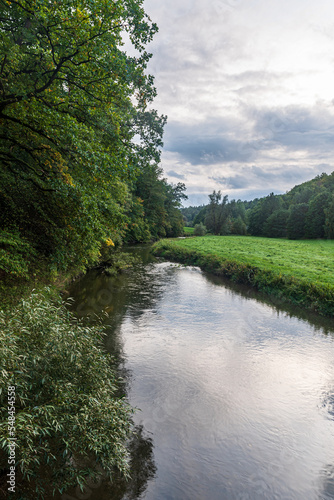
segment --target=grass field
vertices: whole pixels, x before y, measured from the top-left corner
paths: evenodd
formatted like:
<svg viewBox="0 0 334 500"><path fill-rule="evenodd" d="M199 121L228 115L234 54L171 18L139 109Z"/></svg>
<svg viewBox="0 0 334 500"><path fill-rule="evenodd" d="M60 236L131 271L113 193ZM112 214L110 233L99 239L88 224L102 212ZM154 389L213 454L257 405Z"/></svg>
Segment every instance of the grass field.
<svg viewBox="0 0 334 500"><path fill-rule="evenodd" d="M156 254L188 264L198 265L203 269L229 278L236 282L248 284L267 293L275 295L327 315L334 315L334 240L289 240L243 236L206 236L193 238L164 240L157 243L154 250Z"/></svg>
<svg viewBox="0 0 334 500"><path fill-rule="evenodd" d="M192 235L194 232L194 228L192 227L184 227L183 230L184 228L184 233L187 235Z"/></svg>
<svg viewBox="0 0 334 500"><path fill-rule="evenodd" d="M204 253L209 253L223 258L269 270L295 277L334 285L334 240L289 240L243 236L206 236L182 240L172 241L178 246Z"/></svg>

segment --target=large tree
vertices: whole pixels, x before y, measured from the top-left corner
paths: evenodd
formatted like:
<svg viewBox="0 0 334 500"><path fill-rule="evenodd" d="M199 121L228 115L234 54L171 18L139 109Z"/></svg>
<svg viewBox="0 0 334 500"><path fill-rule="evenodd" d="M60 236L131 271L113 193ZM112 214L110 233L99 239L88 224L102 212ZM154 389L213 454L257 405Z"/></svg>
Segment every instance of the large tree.
<svg viewBox="0 0 334 500"><path fill-rule="evenodd" d="M144 49L157 29L142 9L143 0L60 0L53 2L42 0L0 0L0 186L1 202L0 229L8 228L54 262L55 266L66 266L68 262L86 264L97 257L103 240L116 241L124 234L126 221L125 210L129 195L127 186L146 165L158 161L164 118L147 109L155 94L152 77L146 74L146 67L150 56ZM123 34L128 36L138 55L131 57L123 49Z"/></svg>
<svg viewBox="0 0 334 500"><path fill-rule="evenodd" d="M222 200L222 194L220 190L216 192L215 190L209 196L210 203L207 207L205 218L205 224L209 231L217 235L221 233L223 226L226 221L228 214L227 205L229 196L225 195Z"/></svg>

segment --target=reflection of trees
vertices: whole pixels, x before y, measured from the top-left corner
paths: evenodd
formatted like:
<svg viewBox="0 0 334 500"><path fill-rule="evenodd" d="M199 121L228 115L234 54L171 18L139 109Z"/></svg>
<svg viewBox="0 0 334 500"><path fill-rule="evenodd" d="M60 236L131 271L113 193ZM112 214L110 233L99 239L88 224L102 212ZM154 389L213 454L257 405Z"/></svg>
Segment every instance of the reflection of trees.
<svg viewBox="0 0 334 500"><path fill-rule="evenodd" d="M145 491L149 480L153 479L156 473L156 467L154 462L153 443L152 439L144 435L144 431L142 426L137 426L135 429L135 434L129 445L131 478L127 481L120 478L113 482L106 496L98 497L102 500L134 500L140 498Z"/></svg>
<svg viewBox="0 0 334 500"><path fill-rule="evenodd" d="M129 461L130 463L131 476L128 480L118 474L113 477L112 482L104 476L96 482L92 481L88 481L82 492L78 487L67 491L64 495L49 496L54 500L135 500L139 499L146 489L149 481L155 477L156 471L156 467L154 462L153 443L152 439L144 434L143 426L136 426L128 446L130 457Z"/></svg>
<svg viewBox="0 0 334 500"><path fill-rule="evenodd" d="M127 370L124 359L120 329L123 320L126 315L136 320L148 310L154 310L163 293L161 274L153 264L148 248L133 250L143 259L131 271L123 273L116 277L112 277L93 269L71 286L69 293L74 299L71 309L84 320L93 321L98 318L107 328L107 335L105 343L106 348L114 358L117 365L118 371L123 380L120 385L120 395L126 396L128 385L131 380L131 371ZM133 436L128 445L131 476L129 481L116 475L111 484L108 480L101 481L101 485L87 488L87 498L94 500L130 500L138 499L145 491L148 481L154 477L156 471L153 452L153 442L151 438L144 435L144 430L142 426L136 426ZM71 498L80 498L77 492L68 492Z"/></svg>
<svg viewBox="0 0 334 500"><path fill-rule="evenodd" d="M293 304L291 304L276 297L267 295L249 286L234 283L226 278L219 277L209 273L203 273L209 282L218 285L222 285L228 289L233 293L240 295L249 300L255 300L270 306L276 311L278 315L282 314L297 318L306 321L311 324L314 329L324 334L334 334L334 329L333 318L329 317L324 317L318 314Z"/></svg>
<svg viewBox="0 0 334 500"><path fill-rule="evenodd" d="M326 396L323 401L323 407L326 408L327 411L330 417L329 418L333 420L334 420L334 393L327 393Z"/></svg>
<svg viewBox="0 0 334 500"><path fill-rule="evenodd" d="M74 297L74 302L71 308L79 317L93 319L98 317L107 327L108 336L106 340L106 349L120 362L122 349L119 329L126 314L133 319L138 319L145 311L154 309L162 294L162 284L161 275L153 264L153 257L149 254L150 247L138 247L126 250L140 257L141 261L132 269L115 277L110 277L99 271L95 270L89 272L70 287L69 292L70 296Z"/></svg>

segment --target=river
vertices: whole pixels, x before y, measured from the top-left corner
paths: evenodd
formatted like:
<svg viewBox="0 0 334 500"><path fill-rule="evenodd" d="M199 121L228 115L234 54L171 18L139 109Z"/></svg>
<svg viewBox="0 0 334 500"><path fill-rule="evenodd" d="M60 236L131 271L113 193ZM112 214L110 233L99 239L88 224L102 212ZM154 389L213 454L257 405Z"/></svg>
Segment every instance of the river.
<svg viewBox="0 0 334 500"><path fill-rule="evenodd" d="M92 271L74 284L70 291L75 300L74 308L80 316L105 313L104 320L109 329L105 347L115 357L124 380L124 389L131 404L137 408L134 419L138 435L131 443L132 482L113 486L104 482L96 489L88 489L84 498L92 500L146 499L151 500L307 500L334 499L334 321L274 304L249 289L228 284L197 269L154 260L147 248L130 250L141 259L134 269L114 278Z"/></svg>

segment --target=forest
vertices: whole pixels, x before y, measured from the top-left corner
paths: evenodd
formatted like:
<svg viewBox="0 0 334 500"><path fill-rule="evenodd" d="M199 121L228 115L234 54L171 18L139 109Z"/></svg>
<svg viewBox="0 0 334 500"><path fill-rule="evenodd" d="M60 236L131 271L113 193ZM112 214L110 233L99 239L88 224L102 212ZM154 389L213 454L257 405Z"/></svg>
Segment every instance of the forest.
<svg viewBox="0 0 334 500"><path fill-rule="evenodd" d="M1 40L0 101L0 277L10 284L14 280L30 278L42 265L53 274L71 269L82 270L98 261L104 251L131 242L145 242L164 236L176 236L182 233L182 218L178 209L186 186L168 184L159 165L163 131L166 118L151 107L156 93L153 77L146 72L150 54L144 49L158 29L143 10L142 1L126 0L121 2L91 1L63 1L51 3L39 0L14 2L0 0ZM138 56L130 57L124 47L124 33L129 38Z"/></svg>
<svg viewBox="0 0 334 500"><path fill-rule="evenodd" d="M334 239L334 172L329 174L324 173L307 182L296 186L286 193L281 195L270 194L266 197L249 201L233 200L229 201L227 194L223 197L220 191L209 194L209 204L199 207L189 207L181 209L186 226L194 227L198 226L199 233L204 231L199 226L204 227L213 234L227 235L233 234L269 237L273 238L304 239Z"/></svg>

